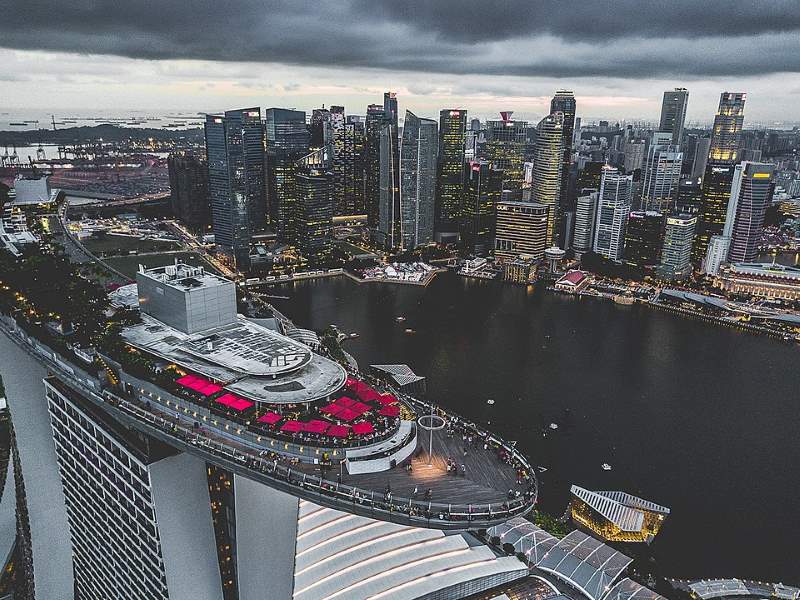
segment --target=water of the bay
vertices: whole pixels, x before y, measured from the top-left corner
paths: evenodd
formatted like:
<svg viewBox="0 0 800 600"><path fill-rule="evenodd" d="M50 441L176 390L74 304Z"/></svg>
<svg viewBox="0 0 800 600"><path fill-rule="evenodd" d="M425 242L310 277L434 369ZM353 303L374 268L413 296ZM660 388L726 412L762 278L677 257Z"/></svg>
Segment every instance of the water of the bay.
<svg viewBox="0 0 800 600"><path fill-rule="evenodd" d="M332 323L360 337L344 343L361 365L405 362L427 379L428 398L473 419L492 422L492 427L518 445L548 471L541 475L541 507L555 514L564 513L571 483L598 490L625 490L669 507L673 511L651 547L661 571L670 577L738 577L800 584L800 561L797 550L800 514L796 509L800 469L798 401L800 348L775 340L658 312L646 306L621 306L601 300L580 300L540 290L461 278L451 273L439 276L426 288L392 284L358 284L342 277L294 283L273 288L275 294L291 297L271 301L300 326L319 330Z"/></svg>

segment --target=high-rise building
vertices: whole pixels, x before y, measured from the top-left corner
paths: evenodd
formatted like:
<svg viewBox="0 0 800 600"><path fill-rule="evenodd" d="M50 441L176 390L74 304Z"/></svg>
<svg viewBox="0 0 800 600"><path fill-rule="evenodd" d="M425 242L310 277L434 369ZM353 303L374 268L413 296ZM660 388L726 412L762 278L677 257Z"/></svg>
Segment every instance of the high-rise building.
<svg viewBox="0 0 800 600"><path fill-rule="evenodd" d="M688 91L684 88L676 88L671 91L665 91L663 95L659 132L669 133L671 136L671 145L681 146L688 101Z"/></svg>
<svg viewBox="0 0 800 600"><path fill-rule="evenodd" d="M746 161L736 165L731 189L731 193L726 213L726 219L723 237L730 239L727 262L753 262L758 254L757 249L763 229L765 214L771 200L773 185L774 164L750 162Z"/></svg>
<svg viewBox="0 0 800 600"><path fill-rule="evenodd" d="M309 128L310 134L310 139L309 143L311 148L316 149L322 148L326 142L326 138L329 134L326 131L330 117L330 110L323 108L313 109Z"/></svg>
<svg viewBox="0 0 800 600"><path fill-rule="evenodd" d="M438 142L438 127L436 121L417 117L413 112L406 110L400 152L401 244L401 249L413 249L433 241L435 196L436 192L436 165Z"/></svg>
<svg viewBox="0 0 800 600"><path fill-rule="evenodd" d="M332 173L319 170L311 169L297 175L297 227L298 231L297 245L302 255L314 265L324 264L330 257L332 249L332 224L335 207L334 188L333 181L334 177Z"/></svg>
<svg viewBox="0 0 800 600"><path fill-rule="evenodd" d="M280 240L292 244L296 242L297 235L296 224L296 187L297 161L309 152L310 134L306 125L306 114L302 111L277 108L270 108L265 111L266 152L265 157L265 186L266 202L270 221Z"/></svg>
<svg viewBox="0 0 800 600"><path fill-rule="evenodd" d="M341 214L348 215L366 215L365 190L365 173L366 148L365 125L363 121L348 117L344 125L341 161L342 167L343 188L342 193L343 203L340 208ZM336 165L336 158L333 165Z"/></svg>
<svg viewBox="0 0 800 600"><path fill-rule="evenodd" d="M676 212L687 214L698 214L701 206L701 191L702 178L690 178L679 181L678 192L676 203Z"/></svg>
<svg viewBox="0 0 800 600"><path fill-rule="evenodd" d="M646 167L642 184L641 201L642 210L649 211L668 212L673 208L678 191L682 166L683 156L678 146L671 144L671 133L654 133L652 141L647 153Z"/></svg>
<svg viewBox="0 0 800 600"><path fill-rule="evenodd" d="M471 161L466 165L465 174L465 195L464 210L461 223L460 243L465 252L482 256L486 256L492 249L495 230L495 224L496 206L500 199L503 186L503 172L494 168L489 161Z"/></svg>
<svg viewBox="0 0 800 600"><path fill-rule="evenodd" d="M663 246L664 218L661 212L654 211L630 211L628 218L625 233L624 262L641 267L649 267L659 264L661 251Z"/></svg>
<svg viewBox="0 0 800 600"><path fill-rule="evenodd" d="M557 112L549 115L541 120L537 127L537 136L534 160L532 190L532 198L533 202L553 207L549 215L547 243L548 247L558 243L558 235L560 204L560 193L562 182L562 171L564 163L563 145L564 137L564 114Z"/></svg>
<svg viewBox="0 0 800 600"><path fill-rule="evenodd" d="M380 135L380 170L379 185L380 189L378 231L384 244L390 248L400 247L401 242L400 187L400 158L398 130L398 108L396 94L392 92L384 92L384 120Z"/></svg>
<svg viewBox="0 0 800 600"><path fill-rule="evenodd" d="M74 392L55 378L47 378L44 383L60 475L63 485L72 544L75 586L80 598L151 598L165 600L222 598L222 592L211 513L205 462L131 430L114 420L87 399Z"/></svg>
<svg viewBox="0 0 800 600"><path fill-rule="evenodd" d="M168 158L168 167L170 186L170 203L173 214L186 226L194 230L203 230L211 224L211 213L208 183L208 166L205 160L190 152L171 153Z"/></svg>
<svg viewBox="0 0 800 600"><path fill-rule="evenodd" d="M297 110L280 108L267 108L264 113L264 120L266 147L268 150L275 149L290 151L299 151L308 152L310 140L310 133L306 121L306 112Z"/></svg>
<svg viewBox="0 0 800 600"><path fill-rule="evenodd" d="M211 203L213 231L216 245L226 254L230 256L238 268L249 269L249 247L251 236L266 227L266 210L264 192L264 136L259 107L227 111L222 115L207 115L205 123L205 137L209 176L209 188Z"/></svg>
<svg viewBox="0 0 800 600"><path fill-rule="evenodd" d="M710 238L714 235L722 235L734 171L734 166L737 160L744 117L744 108L746 97L744 93L722 92L720 99L719 108L714 121L710 145L710 149L702 186L702 206L693 253L693 262L699 265L705 257Z"/></svg>
<svg viewBox="0 0 800 600"><path fill-rule="evenodd" d="M699 138L696 143L695 152L692 164L691 178L696 179L702 179L705 172L710 150L711 139L707 137L703 138Z"/></svg>
<svg viewBox="0 0 800 600"><path fill-rule="evenodd" d="M593 250L593 243L599 194L596 190L578 196L577 201L575 216L574 232L572 240L572 247L575 253L576 258L580 259L580 255Z"/></svg>
<svg viewBox="0 0 800 600"><path fill-rule="evenodd" d="M499 261L511 261L521 255L535 259L541 259L547 247L547 236L548 214L552 207L545 205L527 202L502 201L497 203L496 208L495 241L495 258Z"/></svg>
<svg viewBox="0 0 800 600"><path fill-rule="evenodd" d="M605 164L602 160L598 161L592 160L584 164L582 169L579 169L577 181L577 189L580 195L582 189L590 189L599 190L603 171Z"/></svg>
<svg viewBox="0 0 800 600"><path fill-rule="evenodd" d="M501 112L501 120L486 120L486 140L482 153L482 157L491 162L494 170L503 170L503 189L511 199L520 199L523 180L523 168L527 143L528 125L527 121L512 120L513 111Z"/></svg>
<svg viewBox="0 0 800 600"><path fill-rule="evenodd" d="M562 213L572 208L569 196L569 189L574 131L575 125L576 102L573 92L568 90L557 90L555 96L551 99L550 114L561 113L563 116L562 139L562 153L563 159L562 163L559 207Z"/></svg>
<svg viewBox="0 0 800 600"><path fill-rule="evenodd" d="M616 168L610 167L605 167L602 176L598 204L593 248L594 252L614 261L619 261L622 257L625 227L632 200L632 176L620 174Z"/></svg>
<svg viewBox="0 0 800 600"><path fill-rule="evenodd" d="M378 227L381 183L381 132L385 124L386 116L382 105L372 104L367 107L365 126L365 161L364 192L365 210L368 217L368 225L373 228Z"/></svg>
<svg viewBox="0 0 800 600"><path fill-rule="evenodd" d="M691 257L697 217L689 215L675 215L667 217L664 236L664 243L661 255L661 262L658 270L660 275L666 279L678 279L683 278L691 274Z"/></svg>
<svg viewBox="0 0 800 600"><path fill-rule="evenodd" d="M730 244L730 238L722 235L715 235L710 238L705 259L702 264L702 269L705 274L713 276L718 275L721 265L727 261Z"/></svg>
<svg viewBox="0 0 800 600"><path fill-rule="evenodd" d="M624 169L626 173L631 173L637 169L641 169L644 163L645 151L645 140L629 140L624 147Z"/></svg>
<svg viewBox="0 0 800 600"><path fill-rule="evenodd" d="M464 160L467 111L458 109L445 109L440 111L439 122L439 140L437 170L437 184L435 210L435 224L434 228L438 239L444 234L457 234L464 190Z"/></svg>

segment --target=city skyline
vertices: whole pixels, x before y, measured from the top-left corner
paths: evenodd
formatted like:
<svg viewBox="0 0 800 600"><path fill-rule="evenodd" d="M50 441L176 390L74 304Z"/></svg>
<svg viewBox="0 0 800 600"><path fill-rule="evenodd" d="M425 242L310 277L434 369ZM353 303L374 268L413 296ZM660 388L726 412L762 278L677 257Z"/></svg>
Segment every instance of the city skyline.
<svg viewBox="0 0 800 600"><path fill-rule="evenodd" d="M515 3L485 19L485 5L467 2L454 7L444 3L405 11L378 2L283 6L244 3L222 19L211 7L183 6L180 2L151 8L133 3L112 13L79 6L62 7L39 1L23 11L6 10L0 41L6 109L87 110L165 109L215 112L233 105L290 106L307 111L323 102L362 108L386 89L396 90L404 106L420 116L434 118L442 107L469 109L471 115L486 118L501 110L515 110L517 117L536 121L548 113L552 92L561 88L574 89L580 113L586 118L658 119L662 90L685 86L691 92L686 124L710 122L719 89L741 89L750 93L749 123L791 122L792 97L800 87L797 9L784 2L727 10L724 21L713 17L725 7L676 3L640 11L659 17L645 20L617 3L616 10L582 6L576 11L554 11ZM226 42L218 47L202 42L210 31ZM58 90L58 94L42 95L42 88Z"/></svg>

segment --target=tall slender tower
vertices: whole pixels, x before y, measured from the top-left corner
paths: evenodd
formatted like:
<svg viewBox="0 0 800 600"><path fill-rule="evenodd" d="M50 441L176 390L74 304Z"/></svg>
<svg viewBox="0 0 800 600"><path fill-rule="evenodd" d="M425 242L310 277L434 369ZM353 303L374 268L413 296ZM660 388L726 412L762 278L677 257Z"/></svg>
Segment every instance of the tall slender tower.
<svg viewBox="0 0 800 600"><path fill-rule="evenodd" d="M464 211L461 223L461 229L460 242L465 252L485 257L492 250L495 227L496 206L500 199L503 183L503 174L501 170L495 169L489 161L470 161L465 168L465 198Z"/></svg>
<svg viewBox="0 0 800 600"><path fill-rule="evenodd" d="M439 145L438 152L435 224L436 235L457 233L464 191L463 174L467 111L455 109L445 109L440 111L439 124Z"/></svg>
<svg viewBox="0 0 800 600"><path fill-rule="evenodd" d="M564 113L556 112L542 119L537 126L537 137L535 151L532 186L532 198L533 202L549 206L547 242L548 247L558 243L557 234L558 230L560 201L560 194L562 182L564 130Z"/></svg>
<svg viewBox="0 0 800 600"><path fill-rule="evenodd" d="M686 112L688 101L688 91L684 88L676 88L671 91L665 91L663 95L659 132L671 134L671 144L679 146L682 141Z"/></svg>
<svg viewBox="0 0 800 600"><path fill-rule="evenodd" d="M607 258L616 261L621 260L624 243L624 234L632 198L632 175L621 175L617 169L612 167L605 167L602 176L596 220L593 251Z"/></svg>
<svg viewBox="0 0 800 600"><path fill-rule="evenodd" d="M253 233L263 230L266 225L266 209L264 195L264 139L260 108L255 108L226 111L224 116L207 115L205 125L205 136L209 175L209 189L211 200L213 229L216 245L232 258L237 268L249 269L249 242Z"/></svg>
<svg viewBox="0 0 800 600"><path fill-rule="evenodd" d="M400 190L401 204L401 244L403 249L412 249L433 241L436 173L436 163L438 140L438 129L436 121L418 117L408 109L405 114L400 160L401 180Z"/></svg>
<svg viewBox="0 0 800 600"><path fill-rule="evenodd" d="M756 258L758 242L763 231L764 217L772 195L773 183L774 165L746 161L736 165L727 211L723 237L729 240L728 262L751 262Z"/></svg>
<svg viewBox="0 0 800 600"><path fill-rule="evenodd" d="M391 248L401 247L400 188L400 159L398 131L398 106L395 92L384 92L384 121L380 135L380 189L378 230L383 236L385 245Z"/></svg>
<svg viewBox="0 0 800 600"><path fill-rule="evenodd" d="M552 99L550 109L551 114L559 112L563 114L562 145L563 162L561 172L561 180L559 205L562 213L573 209L573 202L569 195L569 188L573 142L575 126L576 102L573 92L569 90L557 90L555 95Z"/></svg>
<svg viewBox="0 0 800 600"><path fill-rule="evenodd" d="M680 148L672 143L672 135L668 132L658 132L653 135L653 139L647 154L646 168L642 188L642 196L641 203L643 211L652 211L667 212L673 207L677 196L681 172L683 155L680 151Z"/></svg>
<svg viewBox="0 0 800 600"><path fill-rule="evenodd" d="M695 264L699 265L705 257L711 236L722 234L724 225L734 172L734 167L738 157L739 145L744 118L745 93L722 92L720 99L719 108L714 121L710 145L710 149L702 186L701 213L694 245L692 259Z"/></svg>
<svg viewBox="0 0 800 600"><path fill-rule="evenodd" d="M378 226L379 217L381 160L381 132L386 122L385 110L382 105L372 104L367 107L365 126L365 160L364 193L365 208L368 218L368 225L373 228Z"/></svg>

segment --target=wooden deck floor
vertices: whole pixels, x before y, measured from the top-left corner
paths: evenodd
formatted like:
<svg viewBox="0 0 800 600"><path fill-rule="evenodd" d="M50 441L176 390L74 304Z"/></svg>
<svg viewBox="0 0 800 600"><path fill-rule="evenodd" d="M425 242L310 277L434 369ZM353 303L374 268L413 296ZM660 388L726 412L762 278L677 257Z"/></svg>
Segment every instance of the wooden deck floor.
<svg viewBox="0 0 800 600"><path fill-rule="evenodd" d="M351 475L345 471L341 479L342 483L368 490L374 490L377 498L389 487L395 496L423 500L426 490L431 489L431 501L438 503L467 504L482 504L502 502L506 500L508 490L524 490L517 483L515 469L498 459L496 449L483 450L482 442L467 447L461 435L448 436L444 430L433 432L433 457L428 456L429 432L419 429L417 450L412 457L412 471L408 473L402 465L388 471L375 473ZM451 458L458 464L459 474L455 475L446 471L447 458ZM337 469L326 474L327 479L335 482L339 474ZM466 477L460 474L462 464L466 466Z"/></svg>

